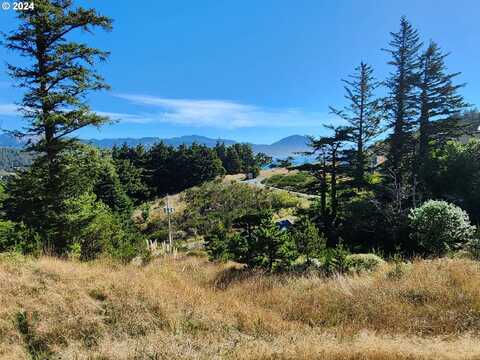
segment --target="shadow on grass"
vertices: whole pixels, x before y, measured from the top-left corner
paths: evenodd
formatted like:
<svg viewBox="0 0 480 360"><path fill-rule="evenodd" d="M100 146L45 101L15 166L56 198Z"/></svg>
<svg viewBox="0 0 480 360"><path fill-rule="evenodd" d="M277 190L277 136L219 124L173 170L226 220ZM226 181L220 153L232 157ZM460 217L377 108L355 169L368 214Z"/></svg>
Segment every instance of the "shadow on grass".
<svg viewBox="0 0 480 360"><path fill-rule="evenodd" d="M28 315L25 311L19 311L15 316L15 326L22 336L26 349L29 355L32 360L44 360L51 358L52 354L45 340L39 337L36 333L31 320Z"/></svg>
<svg viewBox="0 0 480 360"><path fill-rule="evenodd" d="M265 271L253 269L246 267L231 267L224 270L217 274L212 283L214 288L218 290L225 290L229 287L233 285L242 283L248 280L259 278L264 276L268 273Z"/></svg>

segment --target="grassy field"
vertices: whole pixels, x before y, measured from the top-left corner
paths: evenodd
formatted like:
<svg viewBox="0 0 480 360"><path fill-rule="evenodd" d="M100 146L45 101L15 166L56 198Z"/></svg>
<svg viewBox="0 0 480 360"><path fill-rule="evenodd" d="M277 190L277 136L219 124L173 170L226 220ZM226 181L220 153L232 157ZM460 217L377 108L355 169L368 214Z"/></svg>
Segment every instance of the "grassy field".
<svg viewBox="0 0 480 360"><path fill-rule="evenodd" d="M305 193L310 193L312 186L316 181L313 176L305 172L293 172L293 171L287 174L275 174L269 177L261 182L266 185L291 191Z"/></svg>
<svg viewBox="0 0 480 360"><path fill-rule="evenodd" d="M480 265L468 260L451 260L417 261L410 265L388 264L374 273L354 276L342 276L326 279L313 274L306 276L268 275L243 271L236 264L213 264L200 257L186 257L157 259L145 267L115 265L109 262L77 263L45 257L37 260L3 255L0 259L0 359L301 359L480 359Z"/></svg>

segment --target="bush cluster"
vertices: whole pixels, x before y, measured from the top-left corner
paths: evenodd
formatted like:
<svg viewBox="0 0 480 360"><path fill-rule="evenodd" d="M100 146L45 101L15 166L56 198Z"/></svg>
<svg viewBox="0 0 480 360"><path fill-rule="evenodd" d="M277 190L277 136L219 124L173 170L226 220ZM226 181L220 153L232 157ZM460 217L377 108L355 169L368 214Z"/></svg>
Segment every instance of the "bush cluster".
<svg viewBox="0 0 480 360"><path fill-rule="evenodd" d="M412 229L411 237L423 253L430 255L443 255L450 251L454 251L460 249L472 241L475 231L475 227L471 225L468 215L464 210L452 204L442 201L431 200L418 207L411 210L409 217L409 222Z"/></svg>

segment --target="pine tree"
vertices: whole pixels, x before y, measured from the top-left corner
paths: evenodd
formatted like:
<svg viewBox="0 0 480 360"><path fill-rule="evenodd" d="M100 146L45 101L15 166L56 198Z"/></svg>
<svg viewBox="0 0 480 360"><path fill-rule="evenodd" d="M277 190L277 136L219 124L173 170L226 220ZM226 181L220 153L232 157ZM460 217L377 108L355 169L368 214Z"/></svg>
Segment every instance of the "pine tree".
<svg viewBox="0 0 480 360"><path fill-rule="evenodd" d="M387 63L395 68L387 80L386 85L389 91L386 101L386 105L388 112L389 124L392 129L392 132L388 139L389 148L387 158L387 165L388 171L393 177L399 181L404 181L405 174L409 168L411 164L413 149L413 133L415 129L416 117L418 113L418 93L417 89L419 64L418 57L418 52L422 44L421 44L418 33L412 26L405 17L402 17L400 23L400 30L396 33L391 33L392 38L389 44L389 49L383 49L391 55L391 60Z"/></svg>
<svg viewBox="0 0 480 360"><path fill-rule="evenodd" d="M226 160L225 167L227 174L237 174L242 172L242 162L237 150L234 146L232 146L227 148L226 156Z"/></svg>
<svg viewBox="0 0 480 360"><path fill-rule="evenodd" d="M290 231L290 235L295 245L298 254L305 256L307 264L310 264L311 259L318 257L325 249L325 240L322 234L318 230L316 226L306 217L302 217L297 220L294 227Z"/></svg>
<svg viewBox="0 0 480 360"><path fill-rule="evenodd" d="M224 143L224 142L217 141L216 145L215 145L214 149L218 157L222 162L223 166L225 166L226 158L226 147Z"/></svg>
<svg viewBox="0 0 480 360"><path fill-rule="evenodd" d="M338 178L342 172L342 168L341 164L344 160L343 155L343 149L345 142L349 140L349 128L342 126L337 127L327 126L334 133L330 136L324 136L317 139L312 138L310 144L315 154L319 154L319 162L316 166L324 176L320 178L322 191L321 198L322 213L321 216L321 227L326 233L329 239L329 245L335 245L338 240L335 229L336 225L339 206L338 191ZM330 208L326 209L327 175L329 178L329 201Z"/></svg>
<svg viewBox="0 0 480 360"><path fill-rule="evenodd" d="M211 149L204 145L193 144L188 150L188 164L189 174L187 183L185 184L185 188L189 188L214 179L218 176L224 175L225 171L220 160L216 154L215 150Z"/></svg>
<svg viewBox="0 0 480 360"><path fill-rule="evenodd" d="M122 187L129 198L131 198L135 205L139 205L144 202L150 199L150 190L146 182L146 169L142 167L136 167L129 159L114 159L113 161Z"/></svg>
<svg viewBox="0 0 480 360"><path fill-rule="evenodd" d="M98 199L106 205L113 211L119 214L129 216L132 209L132 202L126 193L123 187L114 165L108 158L102 158L97 181L93 190Z"/></svg>
<svg viewBox="0 0 480 360"><path fill-rule="evenodd" d="M82 43L66 40L76 29L91 33L94 28L111 29L111 20L92 9L74 8L72 0L37 0L34 10L17 12L20 24L17 30L5 36L5 44L8 49L15 51L28 60L20 65L8 64L9 74L25 92L20 107L24 117L29 123L24 132L17 132L17 136L39 139L35 142L30 142L28 150L35 152L44 163L46 168L43 200L45 204L45 210L41 215L45 218L43 234L55 249L62 246L56 246L58 229L62 208L62 200L59 196L63 185L60 168L61 154L72 146L74 140L68 137L78 130L89 125L99 126L109 120L92 112L84 100L86 93L109 88L94 68L95 61L106 60L108 53Z"/></svg>
<svg viewBox="0 0 480 360"><path fill-rule="evenodd" d="M433 126L432 122L439 119L440 116L449 117L457 114L467 106L463 98L457 91L465 84L454 85L451 80L461 73L455 73L447 74L444 59L449 55L442 52L436 43L431 42L426 50L420 57L420 76L419 87L421 92L420 97L419 136L418 152L416 168L422 189L425 191L428 163L428 159L430 151L429 147L432 140L436 139L437 135L444 136L445 133L450 133L458 129L456 122L444 122L443 126Z"/></svg>
<svg viewBox="0 0 480 360"><path fill-rule="evenodd" d="M254 230L253 235L255 242L253 247L255 255L254 260L254 265L266 268L272 271L276 268L280 268L288 265L291 260L293 260L291 251L289 253L289 240L286 233L280 230L276 223L272 219L272 213L269 211L262 211L259 216L260 218L259 226Z"/></svg>
<svg viewBox="0 0 480 360"><path fill-rule="evenodd" d="M349 161L353 166L353 176L355 186L362 187L365 183L365 173L368 164L367 160L366 149L374 138L380 133L380 123L382 112L382 108L379 99L374 98L374 91L381 84L373 77L373 69L368 64L361 62L359 66L355 69L355 74L349 76L351 80L341 80L346 84L345 89L346 93L345 97L348 101L349 105L340 110L330 107L332 112L348 122L350 125L350 140L356 145L351 154Z"/></svg>

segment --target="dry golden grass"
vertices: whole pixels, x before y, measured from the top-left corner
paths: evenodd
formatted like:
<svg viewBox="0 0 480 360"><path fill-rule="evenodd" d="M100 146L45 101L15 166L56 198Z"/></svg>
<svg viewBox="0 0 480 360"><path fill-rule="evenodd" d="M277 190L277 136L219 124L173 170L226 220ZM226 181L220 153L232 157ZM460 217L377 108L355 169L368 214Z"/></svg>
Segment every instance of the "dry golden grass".
<svg viewBox="0 0 480 360"><path fill-rule="evenodd" d="M276 168L261 170L259 176L261 179L268 178L274 175L278 175L280 174L284 175L289 174L293 174L298 173L298 170L290 170L286 168L284 168L278 167L280 168Z"/></svg>
<svg viewBox="0 0 480 360"><path fill-rule="evenodd" d="M122 266L103 261L91 263L74 263L46 257L37 260L2 256L0 260L0 359L53 358L74 359L371 359L480 359L480 264L467 260L452 260L418 261L400 270L391 264L372 274L324 279L312 274L308 276L265 275L240 270L235 264L212 264L202 258L188 257L157 259L146 267Z"/></svg>

